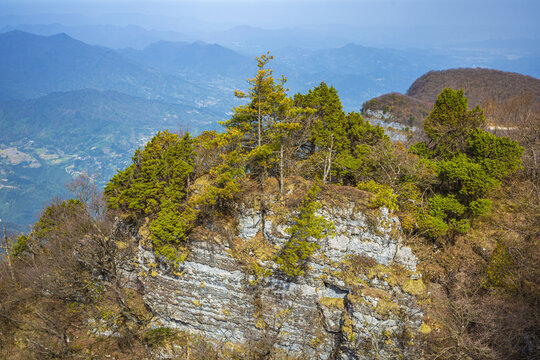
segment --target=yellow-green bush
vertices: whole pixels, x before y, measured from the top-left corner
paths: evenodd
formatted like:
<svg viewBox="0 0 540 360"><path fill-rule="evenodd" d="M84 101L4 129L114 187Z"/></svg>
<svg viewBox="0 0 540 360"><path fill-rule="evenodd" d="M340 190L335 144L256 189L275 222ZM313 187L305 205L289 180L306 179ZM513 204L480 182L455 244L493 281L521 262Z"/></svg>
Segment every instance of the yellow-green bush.
<svg viewBox="0 0 540 360"><path fill-rule="evenodd" d="M392 213L400 208L397 203L398 195L394 193L393 189L388 186L383 185L378 183L372 180L365 182L360 182L357 186L359 189L373 193L376 196L371 199L370 204L371 208L378 208L384 206L388 208Z"/></svg>

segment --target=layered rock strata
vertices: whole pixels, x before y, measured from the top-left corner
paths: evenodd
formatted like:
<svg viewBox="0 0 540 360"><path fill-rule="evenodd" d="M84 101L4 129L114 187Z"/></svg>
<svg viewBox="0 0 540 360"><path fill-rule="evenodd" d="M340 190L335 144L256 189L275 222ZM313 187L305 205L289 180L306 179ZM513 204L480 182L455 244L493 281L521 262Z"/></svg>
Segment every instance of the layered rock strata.
<svg viewBox="0 0 540 360"><path fill-rule="evenodd" d="M268 349L285 357L301 357L315 359L363 359L404 357L416 358L418 330L422 323L422 313L419 303L425 296L425 287L416 268L417 260L408 247L402 245L399 221L385 209L369 209L367 199L369 195L358 190L348 188L354 196L342 196L338 199L326 189L320 214L334 223L334 234L318 242L320 246L309 260L305 274L292 279L281 273L273 260L288 239L286 229L295 213L271 196L265 198L264 207L254 198L239 205L235 218L218 220L194 230L190 237L190 254L177 270L160 263L143 239L139 245L139 277L144 286L144 298L162 325L201 335L217 344L234 344L240 346L258 346L261 350ZM295 189L289 189L289 197L294 196Z"/></svg>

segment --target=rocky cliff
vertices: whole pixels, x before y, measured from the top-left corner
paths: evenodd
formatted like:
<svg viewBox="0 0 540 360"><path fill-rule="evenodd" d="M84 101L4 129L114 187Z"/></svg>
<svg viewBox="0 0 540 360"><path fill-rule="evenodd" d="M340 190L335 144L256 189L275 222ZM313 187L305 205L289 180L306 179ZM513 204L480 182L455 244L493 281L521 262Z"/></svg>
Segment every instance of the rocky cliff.
<svg viewBox="0 0 540 360"><path fill-rule="evenodd" d="M352 188L329 185L322 191L320 215L334 222L334 234L319 242L320 247L310 259L305 274L292 279L281 273L273 259L287 241L287 230L299 199L307 191L308 183L298 178L286 187L285 198L280 201L270 184L262 196L256 192L244 194L232 216L217 216L194 230L189 237L189 255L179 268L173 269L159 262L145 238L146 231L143 225L139 232L138 276L144 287L144 299L158 319L158 324L202 336L220 346L247 347L260 351L261 356L273 353L279 358L342 359L366 359L398 357L417 358L418 331L423 328L421 303L425 298L425 287L416 268L417 261L410 248L403 246L399 221L384 208L372 209L368 206L370 194Z"/></svg>

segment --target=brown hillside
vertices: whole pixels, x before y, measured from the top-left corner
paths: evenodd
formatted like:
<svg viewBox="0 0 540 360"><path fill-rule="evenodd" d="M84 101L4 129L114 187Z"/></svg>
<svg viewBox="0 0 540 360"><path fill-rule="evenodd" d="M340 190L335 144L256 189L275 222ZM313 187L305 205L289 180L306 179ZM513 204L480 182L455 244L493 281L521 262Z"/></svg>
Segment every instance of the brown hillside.
<svg viewBox="0 0 540 360"><path fill-rule="evenodd" d="M407 95L425 102L434 103L438 94L446 87L457 89L464 89L465 93L469 100L469 106L473 106L480 105L487 101L493 101L500 103L507 101L513 98L522 96L533 95L536 102L540 104L540 80L532 77L519 74L488 69L474 68L465 68L463 69L453 69L441 71L431 71L425 74L416 80L407 91Z"/></svg>
<svg viewBox="0 0 540 360"><path fill-rule="evenodd" d="M419 100L409 96L398 93L388 93L372 99L365 103L364 102L362 110L365 115L369 111L381 111L392 115L392 120L409 127L413 127L422 128L423 119L428 115L432 107L432 103Z"/></svg>
<svg viewBox="0 0 540 360"><path fill-rule="evenodd" d="M421 136L424 119L431 111L438 95L446 87L457 89L464 89L469 101L469 108L479 105L484 109L489 129L502 131L511 136L507 131L514 132L519 129L529 133L540 125L540 80L532 77L519 74L488 69L474 68L463 68L440 71L431 71L423 75L412 84L406 95L395 93L389 93L367 101L363 106L363 115L369 115L368 110L379 111L391 116L391 121L395 121L407 126L415 126L417 135Z"/></svg>

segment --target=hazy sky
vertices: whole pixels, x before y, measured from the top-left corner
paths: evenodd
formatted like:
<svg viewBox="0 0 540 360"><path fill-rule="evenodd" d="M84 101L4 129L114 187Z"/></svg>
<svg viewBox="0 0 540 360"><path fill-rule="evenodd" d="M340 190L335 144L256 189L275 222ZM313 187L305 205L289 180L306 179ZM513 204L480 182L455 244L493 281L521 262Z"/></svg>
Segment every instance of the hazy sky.
<svg viewBox="0 0 540 360"><path fill-rule="evenodd" d="M52 2L45 0L0 0L0 15L21 14L80 14L90 17L87 21L101 23L115 23L121 25L132 23L150 28L181 31L198 26L200 31L222 30L237 25L247 25L270 29L293 27L314 27L332 24L338 32L339 25L363 29L366 36L374 39L379 37L391 42L408 41L443 37L448 41L454 38L458 41L469 40L473 41L500 38L540 38L540 0L454 0L363 0L351 1L329 0L238 0L234 1L220 0L189 1L185 0L136 1L120 0L68 0ZM84 20L72 17L73 22Z"/></svg>

